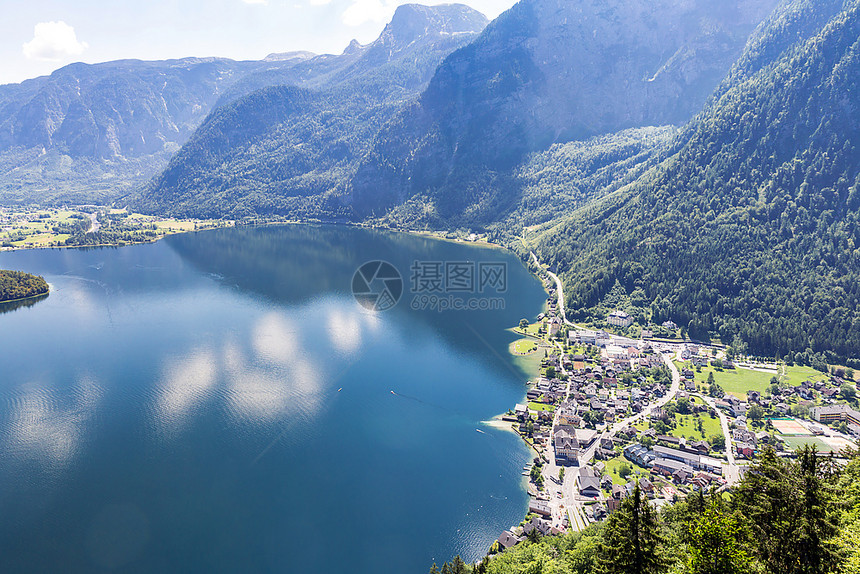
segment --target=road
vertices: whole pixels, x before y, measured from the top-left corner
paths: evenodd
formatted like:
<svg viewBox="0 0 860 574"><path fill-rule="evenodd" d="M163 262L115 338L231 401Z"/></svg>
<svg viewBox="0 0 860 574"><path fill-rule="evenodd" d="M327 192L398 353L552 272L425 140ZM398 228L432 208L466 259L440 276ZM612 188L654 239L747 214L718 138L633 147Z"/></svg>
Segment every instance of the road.
<svg viewBox="0 0 860 574"><path fill-rule="evenodd" d="M94 233L100 230L101 225L98 220L98 213L93 213L88 215L91 221L91 228L86 233Z"/></svg>
<svg viewBox="0 0 860 574"><path fill-rule="evenodd" d="M563 285L557 275L542 266L533 251L529 253L532 256L533 260L538 267L543 268L548 275L553 279L556 285L556 290L558 298L557 309L558 307L558 314L566 325L572 326L578 329L583 329L571 321L567 319L564 307Z"/></svg>
<svg viewBox="0 0 860 574"><path fill-rule="evenodd" d="M729 485L733 485L739 481L739 467L734 456L728 418L722 410L716 407L714 398L698 393L694 396L701 398L710 407L714 409L718 415L720 419L722 430L725 440L725 450L729 464L724 468L724 477Z"/></svg>
<svg viewBox="0 0 860 574"><path fill-rule="evenodd" d="M612 438L621 429L634 424L641 419L648 416L657 408L661 408L674 398L680 388L680 375L672 362L671 356L664 354L663 359L668 366L672 375L672 383L667 393L663 396L652 402L639 413L630 416L609 426L597 437L592 445L584 452L579 455L579 466L584 467L592 460L602 438ZM577 525L587 526L588 524L583 513L583 501L576 490L575 481L575 476L565 477L562 488L564 505L568 510L571 522L571 529L582 530Z"/></svg>
<svg viewBox="0 0 860 574"><path fill-rule="evenodd" d="M728 485L733 485L739 481L739 467L736 462L732 448L732 441L728 418L722 410L716 407L714 398L700 393L693 393L698 397L702 399L708 406L714 409L720 420L725 442L725 450L728 460L728 464L723 467L723 476L726 480ZM680 375L673 361L668 360L667 364L672 374L674 382L676 376L680 381ZM664 354L664 360L667 358ZM680 359L680 357L675 358Z"/></svg>

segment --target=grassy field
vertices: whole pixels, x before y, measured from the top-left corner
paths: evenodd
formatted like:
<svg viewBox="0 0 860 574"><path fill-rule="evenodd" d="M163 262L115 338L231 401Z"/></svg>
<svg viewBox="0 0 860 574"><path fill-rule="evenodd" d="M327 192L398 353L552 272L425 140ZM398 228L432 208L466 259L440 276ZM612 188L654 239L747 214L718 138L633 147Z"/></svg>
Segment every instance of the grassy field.
<svg viewBox="0 0 860 574"><path fill-rule="evenodd" d="M796 366L784 367L784 374L781 378L781 382L795 386L807 380L814 382L828 380L829 376L810 367L794 365Z"/></svg>
<svg viewBox="0 0 860 574"><path fill-rule="evenodd" d="M522 356L533 353L538 349L538 341L531 339L520 339L511 343L510 349L513 354Z"/></svg>
<svg viewBox="0 0 860 574"><path fill-rule="evenodd" d="M539 411L555 411L555 405L549 405L541 403L533 402L528 402L528 408L532 410Z"/></svg>
<svg viewBox="0 0 860 574"><path fill-rule="evenodd" d="M72 223L75 219L82 220L90 219L87 212L70 209L42 209L14 211L0 210L0 245L7 244L6 247L19 248L30 248L63 246L70 235L53 231L56 226ZM223 226L226 222L164 219L133 213L128 213L123 209L98 208L113 215L123 215L122 222L133 231L153 226L159 237L170 234L191 231L196 229Z"/></svg>
<svg viewBox="0 0 860 574"><path fill-rule="evenodd" d="M777 374L738 368L720 371L710 366L701 368L701 372L695 372L695 380L697 384L705 384L708 378L709 373L713 373L715 382L721 386L724 391L742 399L746 399L746 391L753 390L764 392L771 383L771 378ZM681 363L676 363L680 369L685 367L695 371L689 362Z"/></svg>
<svg viewBox="0 0 860 574"><path fill-rule="evenodd" d="M603 461L605 465L605 473L611 476L614 484L623 485L632 477L634 477L636 472L638 471L643 474L647 472L646 470L636 466L621 455L613 459ZM626 479L621 478L618 471L622 464L625 464L633 470L633 473Z"/></svg>
<svg viewBox="0 0 860 574"><path fill-rule="evenodd" d="M798 449L807 444L816 446L819 452L828 453L832 452L832 447L818 437L796 436L783 436L782 438L785 440L786 450L791 451Z"/></svg>
<svg viewBox="0 0 860 574"><path fill-rule="evenodd" d="M710 415L699 413L699 418L701 419L704 432L697 430L695 422L696 415L676 415L676 428L672 430L670 434L679 438L683 437L694 440L706 440L709 435L723 435L719 418L711 418Z"/></svg>

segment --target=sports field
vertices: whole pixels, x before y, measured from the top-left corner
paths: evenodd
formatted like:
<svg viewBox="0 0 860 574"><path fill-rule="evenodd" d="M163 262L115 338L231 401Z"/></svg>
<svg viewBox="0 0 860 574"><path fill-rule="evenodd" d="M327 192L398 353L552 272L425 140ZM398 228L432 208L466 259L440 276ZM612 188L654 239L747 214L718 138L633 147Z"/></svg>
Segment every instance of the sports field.
<svg viewBox="0 0 860 574"><path fill-rule="evenodd" d="M797 435L808 436L812 434L807 428L797 421L793 419L771 419L772 426L783 435Z"/></svg>

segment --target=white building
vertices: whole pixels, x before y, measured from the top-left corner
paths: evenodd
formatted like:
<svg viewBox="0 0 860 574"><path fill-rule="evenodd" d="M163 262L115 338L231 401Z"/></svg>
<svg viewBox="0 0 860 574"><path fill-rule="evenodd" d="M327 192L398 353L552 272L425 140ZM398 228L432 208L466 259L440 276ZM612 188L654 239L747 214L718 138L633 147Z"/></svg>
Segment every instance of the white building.
<svg viewBox="0 0 860 574"><path fill-rule="evenodd" d="M606 321L611 325L618 327L624 328L630 326L633 322L633 318L627 313L623 311L617 311L617 310L610 313Z"/></svg>

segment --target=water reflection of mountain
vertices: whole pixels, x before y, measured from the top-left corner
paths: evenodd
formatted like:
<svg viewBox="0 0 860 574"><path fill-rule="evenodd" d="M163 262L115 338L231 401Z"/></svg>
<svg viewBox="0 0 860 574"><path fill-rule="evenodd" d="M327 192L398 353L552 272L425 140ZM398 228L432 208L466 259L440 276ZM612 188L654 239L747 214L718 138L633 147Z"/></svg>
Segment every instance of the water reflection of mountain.
<svg viewBox="0 0 860 574"><path fill-rule="evenodd" d="M406 234L339 226L289 225L226 229L174 236L164 240L182 259L200 271L215 277L223 284L256 294L278 304L299 305L321 296L332 295L351 297L352 278L358 267L368 261L381 260L390 262L401 272L405 287L402 300L393 309L384 312L386 318L403 322L410 313L409 322L414 325L415 318L439 333L456 348L466 352L477 350L485 357L488 346L493 350L501 368L509 369L509 358L505 350L512 336L504 330L517 324L519 319L537 314L545 296L540 286L512 253ZM504 297L504 308L491 311L416 311L411 308L411 299L416 295L411 290L410 270L414 261L442 261L501 262L507 265L508 288L504 294L489 293L485 295Z"/></svg>

